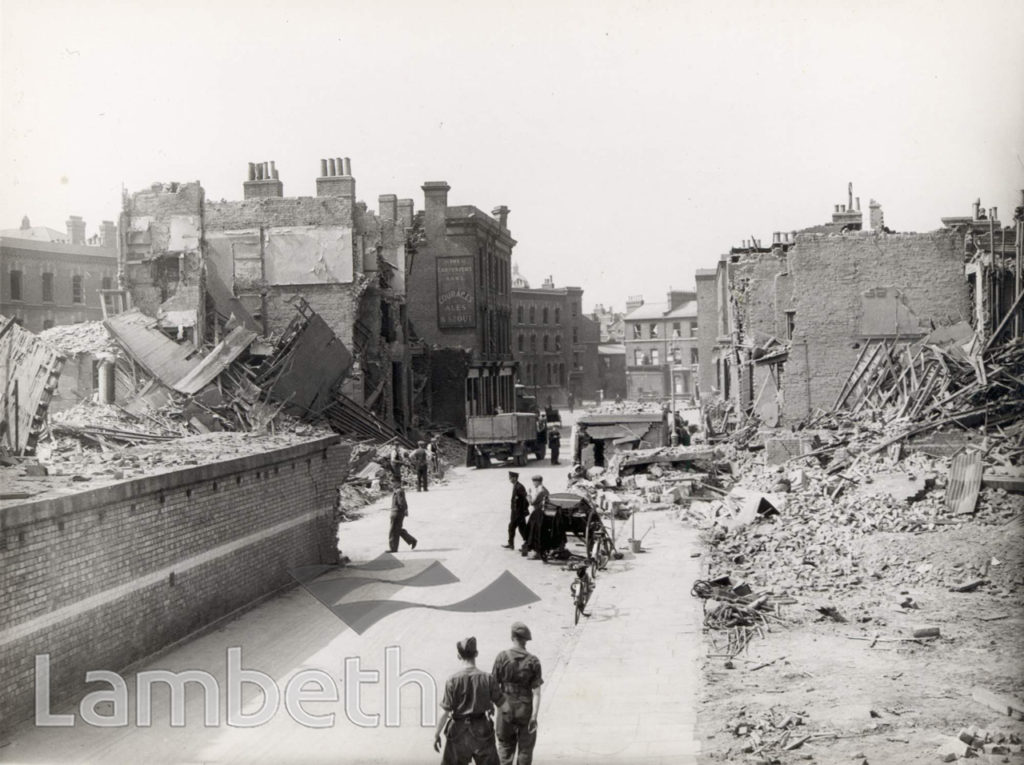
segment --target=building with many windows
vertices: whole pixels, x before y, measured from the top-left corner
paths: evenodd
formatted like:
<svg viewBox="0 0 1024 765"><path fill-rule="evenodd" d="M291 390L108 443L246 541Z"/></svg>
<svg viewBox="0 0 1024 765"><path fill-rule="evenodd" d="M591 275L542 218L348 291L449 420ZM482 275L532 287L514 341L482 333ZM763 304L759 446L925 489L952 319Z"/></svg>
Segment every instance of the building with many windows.
<svg viewBox="0 0 1024 765"><path fill-rule="evenodd" d="M84 222L79 216L71 216L67 222L67 234L47 227L33 227L25 216L19 229L0 230L0 313L36 333L50 327L102 319L100 289L114 289L117 281L117 228L111 221L104 221L99 234L86 239Z"/></svg>
<svg viewBox="0 0 1024 765"><path fill-rule="evenodd" d="M513 353L518 365L518 379L542 406L549 402L558 406L566 405L570 392L576 401L595 397L598 387L598 347L600 339L600 325L582 312L582 288L570 286L557 288L549 275L540 288L532 288L516 269L513 274Z"/></svg>
<svg viewBox="0 0 1024 765"><path fill-rule="evenodd" d="M627 398L635 400L666 400L673 396L693 399L699 395L696 372L699 362L697 307L695 291L670 290L665 302L647 303L639 296L628 299L625 319L625 337Z"/></svg>

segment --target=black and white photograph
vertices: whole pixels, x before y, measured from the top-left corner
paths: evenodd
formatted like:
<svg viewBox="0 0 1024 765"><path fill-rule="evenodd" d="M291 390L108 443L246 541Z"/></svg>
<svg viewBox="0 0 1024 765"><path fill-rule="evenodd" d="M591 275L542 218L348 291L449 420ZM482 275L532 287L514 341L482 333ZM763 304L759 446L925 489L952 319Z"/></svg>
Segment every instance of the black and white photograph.
<svg viewBox="0 0 1024 765"><path fill-rule="evenodd" d="M21 765L328 765L926 765L961 762L1024 764L1024 4L1018 0L380 0L0 1L0 762Z"/></svg>

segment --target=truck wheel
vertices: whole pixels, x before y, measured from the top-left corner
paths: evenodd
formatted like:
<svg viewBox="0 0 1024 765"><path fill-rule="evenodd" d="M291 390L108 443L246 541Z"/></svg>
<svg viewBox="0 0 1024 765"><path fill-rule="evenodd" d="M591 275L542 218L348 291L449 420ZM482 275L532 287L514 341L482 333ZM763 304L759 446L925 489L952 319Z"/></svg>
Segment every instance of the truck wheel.
<svg viewBox="0 0 1024 765"><path fill-rule="evenodd" d="M476 469L486 469L490 464L490 460L488 455L478 450L476 457Z"/></svg>

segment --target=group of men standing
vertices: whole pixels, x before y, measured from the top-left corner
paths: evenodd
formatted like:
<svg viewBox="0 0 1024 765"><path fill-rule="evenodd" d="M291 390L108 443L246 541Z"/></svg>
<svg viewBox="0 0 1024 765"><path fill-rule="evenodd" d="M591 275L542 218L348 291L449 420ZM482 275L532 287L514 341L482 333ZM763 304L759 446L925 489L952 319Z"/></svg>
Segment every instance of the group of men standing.
<svg viewBox="0 0 1024 765"><path fill-rule="evenodd" d="M468 765L471 761L481 765L531 765L537 734L537 722L543 678L540 660L526 650L526 642L533 639L529 628L520 621L511 626L512 646L497 655L490 675L475 667L478 650L475 636L457 642L457 656L464 666L447 680L441 705L442 713L435 734L434 751L442 751L441 734L447 736L443 746L442 765Z"/></svg>

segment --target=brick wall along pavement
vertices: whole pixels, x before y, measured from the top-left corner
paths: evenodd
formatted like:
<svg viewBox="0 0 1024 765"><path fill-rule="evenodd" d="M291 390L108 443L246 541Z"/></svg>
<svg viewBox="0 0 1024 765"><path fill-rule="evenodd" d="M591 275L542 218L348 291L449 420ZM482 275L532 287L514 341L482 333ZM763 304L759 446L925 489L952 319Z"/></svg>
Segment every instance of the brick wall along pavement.
<svg viewBox="0 0 1024 765"><path fill-rule="evenodd" d="M124 482L68 496L8 506L0 510L0 675L4 680L4 692L0 698L0 735L34 716L34 656L49 652L52 690L51 709L84 693L86 671L101 669L119 671L256 600L294 583L289 571L297 566L333 563L337 560L335 509L337 490L347 472L350 447L333 435L286 448Z"/></svg>

